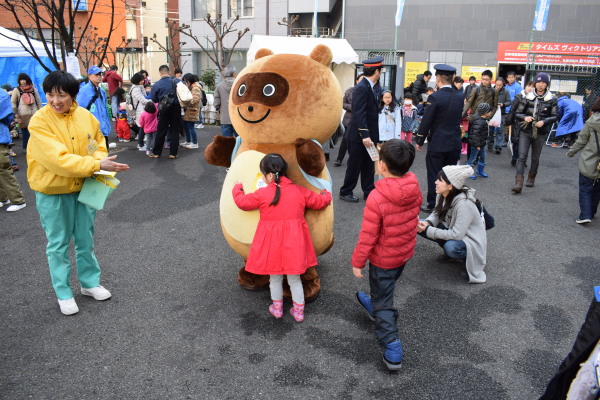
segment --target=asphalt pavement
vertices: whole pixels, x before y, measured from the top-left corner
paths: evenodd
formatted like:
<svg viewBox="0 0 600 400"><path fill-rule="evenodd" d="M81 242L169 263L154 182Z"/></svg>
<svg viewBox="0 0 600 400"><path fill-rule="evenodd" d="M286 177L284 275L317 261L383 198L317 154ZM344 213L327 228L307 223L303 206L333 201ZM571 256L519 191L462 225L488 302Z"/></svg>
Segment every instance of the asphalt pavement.
<svg viewBox="0 0 600 400"><path fill-rule="evenodd" d="M469 286L461 275L461 263L442 264L435 260L441 251L435 243L418 238L416 252L397 285L394 302L399 310L399 328L405 354L402 370L393 374L384 367L371 324L354 300L355 290L368 290L368 281L354 279L349 262L359 231L364 203L359 189L354 192L362 200L356 204L344 203L336 197L346 169L328 163L334 182L335 246L318 260L322 287L321 297L306 307L306 320L296 324L288 313L290 305L286 300L284 319L276 320L268 313L269 291L249 292L238 286L236 277L243 260L226 245L219 223L219 196L226 169L207 165L202 152L219 128L198 129L200 149L180 149L178 160L150 159L131 142L119 145L115 154L132 168L118 175L122 183L96 217L96 253L103 271L102 282L114 296L103 303L81 296L74 272L71 283L81 312L69 317L61 315L50 282L45 253L46 241L35 206L35 198L26 181L26 164L18 141L16 148L21 169L17 174L29 206L14 214L0 210L0 399L320 399L537 399L571 347L593 296L592 287L598 281L600 221L584 227L574 223L578 215L577 158L566 159L564 149L544 148L535 189L524 188L522 195L513 195L514 172L506 147L501 155L488 154L488 177L469 182L496 220L496 227L488 232L487 284ZM418 153L413 170L426 190L425 153Z"/></svg>

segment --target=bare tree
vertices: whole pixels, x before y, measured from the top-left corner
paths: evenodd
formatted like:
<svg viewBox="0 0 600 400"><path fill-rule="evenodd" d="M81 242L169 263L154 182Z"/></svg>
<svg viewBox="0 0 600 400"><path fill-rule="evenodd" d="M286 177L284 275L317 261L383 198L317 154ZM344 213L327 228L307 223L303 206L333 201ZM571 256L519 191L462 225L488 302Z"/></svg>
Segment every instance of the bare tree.
<svg viewBox="0 0 600 400"><path fill-rule="evenodd" d="M106 53L106 49L108 45L108 37L99 35L97 27L89 25L91 26L88 30L88 35L82 35L81 32L84 29L79 25L78 30L80 31L81 43L80 49L77 53L77 56L86 71L88 70L91 65L100 65L104 61L100 59L101 55Z"/></svg>
<svg viewBox="0 0 600 400"><path fill-rule="evenodd" d="M180 42L177 38L180 31L178 21L173 21L166 17L165 21L168 27L168 43L164 45L158 41L156 33L149 39L153 42L156 43L159 49L167 53L168 57L173 68L182 68L186 64L181 65L182 48L187 42Z"/></svg>
<svg viewBox="0 0 600 400"><path fill-rule="evenodd" d="M278 22L277 21L278 25L280 25L288 27L288 32L291 37L297 36L293 27L296 22L300 19L299 15L292 15L289 21L286 17L282 18L282 20Z"/></svg>
<svg viewBox="0 0 600 400"><path fill-rule="evenodd" d="M67 54L79 53L83 41L88 40L91 20L98 4L99 0L0 0L0 7L10 12L14 17L19 27L20 32L25 38L26 44L16 39L8 38L21 43L25 51L38 61L43 68L49 72L52 70L41 61L40 57L48 57L55 69L61 69L59 59L66 60ZM90 8L83 22L77 21L78 28L76 32L76 17L80 4L87 4ZM37 54L31 39L38 39L43 43L45 54ZM110 38L114 25L114 16L107 30L107 43ZM99 55L99 66L106 55L106 48ZM113 16L115 11L115 0L111 0L111 12ZM37 33L36 37L31 35L31 29ZM49 34L43 31L47 29L51 30Z"/></svg>
<svg viewBox="0 0 600 400"><path fill-rule="evenodd" d="M198 37L193 35L190 25L183 24L179 28L179 32L189 37L204 51L221 72L226 65L230 64L231 57L235 48L243 36L251 30L247 26L242 32L232 27L239 19L239 15L237 15L234 20L229 23L222 23L222 14L217 14L217 19L212 19L210 13L203 19L214 32L215 37L212 39L208 36L201 39L206 39L212 49L212 54L201 42ZM237 31L237 38L233 45L228 48L224 46L224 40L227 35Z"/></svg>

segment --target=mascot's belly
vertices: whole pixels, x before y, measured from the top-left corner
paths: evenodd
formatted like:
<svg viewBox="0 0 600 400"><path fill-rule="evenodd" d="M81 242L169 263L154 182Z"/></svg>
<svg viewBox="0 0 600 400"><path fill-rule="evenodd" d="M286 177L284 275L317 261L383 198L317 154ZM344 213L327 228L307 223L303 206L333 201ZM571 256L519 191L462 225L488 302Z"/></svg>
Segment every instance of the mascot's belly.
<svg viewBox="0 0 600 400"><path fill-rule="evenodd" d="M242 182L246 193L251 193L263 186L259 165L265 153L253 150L247 150L238 153L230 167L224 181L220 201L220 215L222 230L227 241L234 251L246 259L259 221L259 211L243 211L238 208L233 200L232 191L233 187L238 180ZM306 210L305 215L315 250L317 255L323 254L331 247L333 240L333 206L329 205L325 210ZM309 188L314 191L318 191L306 182L299 171L290 154L286 159L290 161L288 175L293 182Z"/></svg>

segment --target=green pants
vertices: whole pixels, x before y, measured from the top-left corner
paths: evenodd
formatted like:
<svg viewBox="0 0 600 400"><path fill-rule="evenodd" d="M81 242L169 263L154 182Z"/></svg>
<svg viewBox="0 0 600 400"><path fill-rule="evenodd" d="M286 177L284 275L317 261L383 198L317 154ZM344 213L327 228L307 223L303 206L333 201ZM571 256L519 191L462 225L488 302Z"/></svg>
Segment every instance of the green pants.
<svg viewBox="0 0 600 400"><path fill-rule="evenodd" d="M8 145L0 144L0 201L4 202L10 200L12 204L16 204L17 205L25 203L25 199L21 190L19 183L14 174L10 161Z"/></svg>
<svg viewBox="0 0 600 400"><path fill-rule="evenodd" d="M73 294L70 284L71 263L69 257L69 246L72 238L74 239L77 274L82 288L90 288L100 286L100 268L94 253L94 225L96 210L77 201L79 193L68 194L48 195L36 192L36 204L40 219L48 241L46 251L52 283L54 289L58 299L62 300L72 298Z"/></svg>

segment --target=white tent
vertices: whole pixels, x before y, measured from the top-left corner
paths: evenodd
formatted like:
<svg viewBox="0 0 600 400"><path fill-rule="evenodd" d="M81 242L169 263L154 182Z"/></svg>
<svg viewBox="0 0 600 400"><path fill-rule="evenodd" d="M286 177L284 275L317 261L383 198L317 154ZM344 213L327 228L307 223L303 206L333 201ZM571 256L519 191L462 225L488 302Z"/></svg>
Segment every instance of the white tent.
<svg viewBox="0 0 600 400"><path fill-rule="evenodd" d="M31 57L31 55L23 49L23 47L17 40L23 43L29 49L30 47L25 36L16 33L3 27L0 27L0 57ZM31 43L32 43L37 55L41 57L46 57L47 55L46 51L42 42L34 39L30 39ZM62 60L59 49L57 49L57 58L60 63Z"/></svg>
<svg viewBox="0 0 600 400"><path fill-rule="evenodd" d="M247 64L253 63L256 52L262 48L270 49L275 54L296 54L308 56L317 44L323 44L329 47L333 53L332 70L336 76L339 82L343 92L349 87L354 85L354 77L355 65L358 61L358 56L346 39L290 37L276 36L254 35L247 53Z"/></svg>
<svg viewBox="0 0 600 400"><path fill-rule="evenodd" d="M30 55L22 46L21 41L28 49L30 48L25 37L7 29L0 27L0 84L7 83L14 87L18 86L17 78L19 73L26 73L32 80L39 92L42 100L45 104L46 99L41 86L44 79L48 73L40 64L37 60ZM46 67L52 70L55 69L49 58L42 42L36 40L30 39L36 53ZM57 48L57 58L59 62L63 60Z"/></svg>

